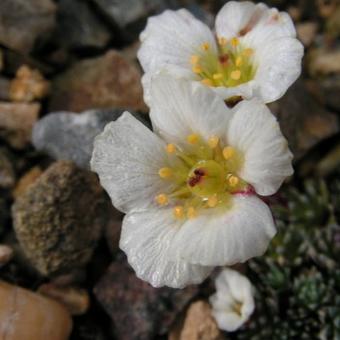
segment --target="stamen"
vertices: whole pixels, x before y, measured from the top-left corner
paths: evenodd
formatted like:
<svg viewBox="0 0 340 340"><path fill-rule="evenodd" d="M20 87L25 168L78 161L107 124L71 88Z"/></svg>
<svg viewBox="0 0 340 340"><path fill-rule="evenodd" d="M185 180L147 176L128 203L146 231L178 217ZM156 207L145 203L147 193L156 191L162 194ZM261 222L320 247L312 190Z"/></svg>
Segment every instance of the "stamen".
<svg viewBox="0 0 340 340"><path fill-rule="evenodd" d="M217 73L213 74L213 79L215 80L219 80L223 78L223 75L220 73Z"/></svg>
<svg viewBox="0 0 340 340"><path fill-rule="evenodd" d="M164 167L160 169L158 173L161 178L167 178L171 177L173 173L172 169L167 167Z"/></svg>
<svg viewBox="0 0 340 340"><path fill-rule="evenodd" d="M167 144L166 149L166 151L170 154L171 154L175 153L176 149L176 146L173 144Z"/></svg>
<svg viewBox="0 0 340 340"><path fill-rule="evenodd" d="M180 219L182 219L184 216L184 210L182 206L176 206L173 210L173 211L175 218Z"/></svg>
<svg viewBox="0 0 340 340"><path fill-rule="evenodd" d="M206 42L202 44L201 47L204 51L205 51L209 50L210 46L208 42Z"/></svg>
<svg viewBox="0 0 340 340"><path fill-rule="evenodd" d="M239 70L235 70L233 71L232 71L230 75L231 79L235 80L239 80L241 76L241 71Z"/></svg>
<svg viewBox="0 0 340 340"><path fill-rule="evenodd" d="M254 51L254 50L250 48L247 48L242 52L244 56L249 57L252 55L253 55Z"/></svg>
<svg viewBox="0 0 340 340"><path fill-rule="evenodd" d="M231 175L230 177L229 175L228 181L230 185L230 186L234 187L238 185L239 181L239 178L237 176Z"/></svg>
<svg viewBox="0 0 340 340"><path fill-rule="evenodd" d="M157 203L160 205L163 205L161 206L168 204L169 200L167 196L168 195L162 194L158 194L160 195L156 196L156 198L155 198Z"/></svg>
<svg viewBox="0 0 340 340"><path fill-rule="evenodd" d="M192 55L190 59L190 63L194 65L198 63L200 59L201 58L197 55Z"/></svg>
<svg viewBox="0 0 340 340"><path fill-rule="evenodd" d="M242 62L242 57L238 56L240 57L237 57L235 63L237 67L241 66Z"/></svg>
<svg viewBox="0 0 340 340"><path fill-rule="evenodd" d="M192 71L197 74L202 72L202 68L198 65L194 65L192 68Z"/></svg>
<svg viewBox="0 0 340 340"><path fill-rule="evenodd" d="M218 41L219 45L223 47L224 46L227 44L227 39L223 37L218 37Z"/></svg>
<svg viewBox="0 0 340 340"><path fill-rule="evenodd" d="M194 207L189 207L187 212L187 216L189 219L193 219L193 218L197 217L197 213Z"/></svg>
<svg viewBox="0 0 340 340"><path fill-rule="evenodd" d="M233 38L232 38L230 42L233 47L237 47L239 44L239 40L235 37Z"/></svg>
<svg viewBox="0 0 340 340"><path fill-rule="evenodd" d="M223 157L227 160L228 160L234 156L235 155L235 151L233 147L228 146L223 149Z"/></svg>
<svg viewBox="0 0 340 340"><path fill-rule="evenodd" d="M218 202L218 199L216 195L212 195L214 196L210 196L208 199L207 203L210 208L212 208L216 206Z"/></svg>
<svg viewBox="0 0 340 340"><path fill-rule="evenodd" d="M187 142L190 144L197 144L199 140L199 136L196 134L192 134L187 137Z"/></svg>
<svg viewBox="0 0 340 340"><path fill-rule="evenodd" d="M213 84L213 83L210 79L206 78L202 80L201 79L201 83L208 86L212 86Z"/></svg>
<svg viewBox="0 0 340 340"><path fill-rule="evenodd" d="M219 137L215 136L211 136L208 140L208 143L209 147L213 149L216 148L219 142Z"/></svg>

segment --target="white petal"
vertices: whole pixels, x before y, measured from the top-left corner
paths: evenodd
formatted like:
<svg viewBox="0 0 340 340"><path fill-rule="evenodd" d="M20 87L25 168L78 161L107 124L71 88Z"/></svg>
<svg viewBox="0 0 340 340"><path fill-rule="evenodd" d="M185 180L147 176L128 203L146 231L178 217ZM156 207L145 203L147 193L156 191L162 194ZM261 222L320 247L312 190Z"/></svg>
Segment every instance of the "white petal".
<svg viewBox="0 0 340 340"><path fill-rule="evenodd" d="M268 103L276 100L283 96L286 91L299 76L301 72L301 62L303 55L303 46L296 38L282 38L262 44L256 51L256 56L258 67L254 80L258 85L258 91L257 96L261 98L266 103Z"/></svg>
<svg viewBox="0 0 340 340"><path fill-rule="evenodd" d="M240 96L244 99L250 99L254 96L254 92L256 92L256 89L257 83L252 80L245 83L232 87L211 87L212 90L222 98L225 100L229 99L232 97L236 96Z"/></svg>
<svg viewBox="0 0 340 340"><path fill-rule="evenodd" d="M276 119L265 105L254 99L250 101L243 101L234 108L235 112L229 124L227 134L227 142L241 152L244 156L244 164L239 174L240 177L252 185L258 194L263 195L272 195L277 191L286 177L292 175L293 171L292 164L292 155L287 145L287 141L282 134L278 123Z"/></svg>
<svg viewBox="0 0 340 340"><path fill-rule="evenodd" d="M145 29L141 34L140 39L142 43L138 54L138 58L145 72L149 72L153 73L163 67L164 65L169 64L191 71L190 57L194 54L199 54L201 45L206 42L210 44L211 48L216 51L216 45L214 37L209 27L197 19L185 9L176 11L166 10L162 14L149 18Z"/></svg>
<svg viewBox="0 0 340 340"><path fill-rule="evenodd" d="M256 25L242 38L242 42L245 46L256 49L264 43L267 43L274 40L285 37L289 37L296 38L296 31L292 20L288 13L284 12L278 12L278 9L272 8L264 11L260 19Z"/></svg>
<svg viewBox="0 0 340 340"><path fill-rule="evenodd" d="M111 198L114 205L124 213L131 209L143 208L154 204L153 199L155 195L166 190L164 182L160 178L158 174L159 169L167 163L166 154L164 151L165 145L163 141L129 113L125 112L117 121L109 123L101 134L95 138L94 149L91 161L91 167L99 176L101 184L105 189Z"/></svg>
<svg viewBox="0 0 340 340"><path fill-rule="evenodd" d="M222 99L207 87L199 83L176 79L164 76L156 76L152 82L151 94L152 98L150 116L155 130L165 139L170 142L183 142L189 134L196 133L200 134L204 138L208 138L213 135L221 136L226 131L226 127L231 117L232 111L227 107Z"/></svg>
<svg viewBox="0 0 340 340"><path fill-rule="evenodd" d="M255 25L262 15L268 8L267 6L261 3L256 5L253 3L248 1L240 2L232 1L228 1L222 8L217 15L216 20L216 31L218 36L222 36L228 39L234 37L239 36L240 31L246 27L254 21Z"/></svg>
<svg viewBox="0 0 340 340"><path fill-rule="evenodd" d="M176 236L172 245L172 254L191 263L210 266L219 265L232 265L236 263L243 262L255 256L262 255L266 250L270 240L275 235L276 231L271 213L267 205L255 196L233 195L233 206L223 214L216 215L216 211L203 213L196 218L188 221L181 227Z"/></svg>
<svg viewBox="0 0 340 340"><path fill-rule="evenodd" d="M247 277L234 270L228 268L224 268L221 272L216 278L215 282L217 293L223 297L227 295L231 295L233 299L242 303L242 314L249 316L254 309L254 303L252 286L250 282Z"/></svg>
<svg viewBox="0 0 340 340"><path fill-rule="evenodd" d="M134 269L138 277L150 283L155 287L168 286L174 288L182 288L190 284L197 284L202 282L210 273L213 268L196 265L192 265L180 260L172 261L168 253L170 245L180 226L179 222L174 221L172 209L152 209L144 212L131 212L124 218L120 243L120 248L127 254L129 263Z"/></svg>
<svg viewBox="0 0 340 340"><path fill-rule="evenodd" d="M215 280L216 293L210 297L210 302L212 306L212 312L220 328L227 331L234 331L244 324L249 318L249 317L253 312L255 307L253 295L253 290L251 284L247 278L236 271L226 268L225 267ZM241 303L241 315L237 314L233 308L235 303Z"/></svg>
<svg viewBox="0 0 340 340"><path fill-rule="evenodd" d="M245 320L238 314L234 312L229 312L217 310L213 310L212 313L217 323L219 328L228 332L232 332L236 330L242 326L245 322L247 320Z"/></svg>

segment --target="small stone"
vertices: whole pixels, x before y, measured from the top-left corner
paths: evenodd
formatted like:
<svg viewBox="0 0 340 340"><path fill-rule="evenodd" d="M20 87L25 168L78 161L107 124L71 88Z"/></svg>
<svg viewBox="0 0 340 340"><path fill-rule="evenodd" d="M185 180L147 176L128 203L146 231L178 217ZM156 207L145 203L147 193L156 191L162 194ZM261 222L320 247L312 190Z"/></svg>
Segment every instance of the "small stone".
<svg viewBox="0 0 340 340"><path fill-rule="evenodd" d="M9 100L9 96L10 82L8 79L2 76L0 76L0 100L7 101Z"/></svg>
<svg viewBox="0 0 340 340"><path fill-rule="evenodd" d="M115 332L117 339L124 340L148 340L152 339L159 334L164 334L168 332L170 326L177 316L193 298L198 292L198 286L192 286L179 290L164 287L162 288L154 288L147 283L137 278L134 272L124 259L120 258L111 264L106 274L95 287L94 292L98 300L112 319L115 325Z"/></svg>
<svg viewBox="0 0 340 340"><path fill-rule="evenodd" d="M13 194L14 198L17 198L23 195L30 186L32 184L36 181L38 177L42 174L42 170L37 166L31 169L22 176L19 180L14 190Z"/></svg>
<svg viewBox="0 0 340 340"><path fill-rule="evenodd" d="M6 245L1 245L0 243L0 268L5 265L12 259L13 255L13 249L10 247Z"/></svg>
<svg viewBox="0 0 340 340"><path fill-rule="evenodd" d="M317 0L316 2L319 13L319 15L323 18L327 18L329 17L335 12L338 5L338 0Z"/></svg>
<svg viewBox="0 0 340 340"><path fill-rule="evenodd" d="M38 118L39 113L40 109L40 104L36 103L10 103L0 102L0 137L4 138L12 147L18 149L22 149L29 145L31 138L32 129L34 124Z"/></svg>
<svg viewBox="0 0 340 340"><path fill-rule="evenodd" d="M78 112L89 109L96 108L120 108L145 111L146 107L143 98L143 93L141 83L141 75L140 71L134 63L128 61L117 51L111 50L104 55L96 58L83 60L75 64L68 70L54 80L50 105L50 111L64 110Z"/></svg>
<svg viewBox="0 0 340 340"><path fill-rule="evenodd" d="M78 168L71 162L60 161L53 164L28 188L24 194L17 199L12 209L13 223L17 238L25 254L38 271L44 275L59 274L81 268L89 261L106 222L108 214L111 210L111 205L99 184L95 174Z"/></svg>
<svg viewBox="0 0 340 340"><path fill-rule="evenodd" d="M339 97L340 89L340 75L336 75L334 76L330 76L324 79L318 81L320 93L323 100L326 105L327 106L331 109L340 112L340 95Z"/></svg>
<svg viewBox="0 0 340 340"><path fill-rule="evenodd" d="M314 50L310 52L308 57L309 63L308 62L309 67L309 71L312 76L320 76L332 74L336 73L340 73L340 49L332 49L320 48Z"/></svg>
<svg viewBox="0 0 340 340"><path fill-rule="evenodd" d="M333 114L325 110L314 98L307 90L303 80L298 80L287 92L280 100L270 105L271 110L277 117L283 133L287 139L290 148L294 156L294 161L301 159L311 148L321 141L335 134L339 131L339 123L337 117Z"/></svg>
<svg viewBox="0 0 340 340"><path fill-rule="evenodd" d="M57 20L58 22L57 31L58 39L61 45L71 49L84 48L102 48L106 46L111 37L110 31L106 27L94 14L93 10L90 8L88 3L82 0L60 0L58 4L58 16Z"/></svg>
<svg viewBox="0 0 340 340"><path fill-rule="evenodd" d="M15 171L14 168L13 163L10 158L10 155L5 148L0 148L0 189L9 189L13 187L15 183L16 179Z"/></svg>
<svg viewBox="0 0 340 340"><path fill-rule="evenodd" d="M90 300L89 295L86 290L78 288L72 287L59 287L55 285L50 283L51 284L44 284L38 288L38 292L41 294L57 301L64 305L71 315L82 315L86 313L89 308L90 304Z"/></svg>
<svg viewBox="0 0 340 340"><path fill-rule="evenodd" d="M86 111L80 114L68 112L58 112L47 115L36 123L33 130L32 139L33 144L37 150L46 152L51 157L58 160L71 160L76 163L79 167L85 168L89 168L89 162L92 154L94 138L103 130L106 124L118 118L124 111L120 109L114 109L110 110L94 110Z"/></svg>
<svg viewBox="0 0 340 340"><path fill-rule="evenodd" d="M182 329L178 337L173 337L173 340L220 340L224 339L223 335L219 329L215 320L212 315L211 306L206 302L201 300L195 302L190 305L186 314L184 324Z"/></svg>
<svg viewBox="0 0 340 340"><path fill-rule="evenodd" d="M24 53L29 53L38 41L42 39L47 33L51 32L55 24L56 4L51 0L1 0L0 13L0 43L11 49Z"/></svg>
<svg viewBox="0 0 340 340"><path fill-rule="evenodd" d="M45 80L42 74L37 70L32 70L29 66L23 65L18 69L16 73L16 77L11 81L9 94L11 101L24 102L30 102L35 100L44 98L48 94L49 88L49 82Z"/></svg>
<svg viewBox="0 0 340 340"><path fill-rule="evenodd" d="M306 47L310 46L314 41L318 30L318 24L315 22L303 22L296 25L297 35L298 38L303 44Z"/></svg>
<svg viewBox="0 0 340 340"><path fill-rule="evenodd" d="M69 314L63 306L56 302L22 288L0 281L0 339L17 340L31 339L34 340L67 340L72 330L72 320Z"/></svg>

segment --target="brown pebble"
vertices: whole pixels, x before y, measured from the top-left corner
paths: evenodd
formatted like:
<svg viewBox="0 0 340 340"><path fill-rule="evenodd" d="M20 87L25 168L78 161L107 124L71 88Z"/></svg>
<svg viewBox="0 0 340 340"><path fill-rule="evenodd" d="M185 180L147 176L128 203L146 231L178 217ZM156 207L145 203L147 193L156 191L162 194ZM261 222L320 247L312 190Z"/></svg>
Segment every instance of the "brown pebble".
<svg viewBox="0 0 340 340"><path fill-rule="evenodd" d="M90 304L90 300L89 295L87 291L83 289L72 287L59 287L55 285L50 283L51 284L44 284L38 288L38 292L43 295L51 298L59 302L65 306L71 315L81 315L86 313L89 308Z"/></svg>
<svg viewBox="0 0 340 340"><path fill-rule="evenodd" d="M25 102L30 102L36 99L42 99L48 94L50 85L48 81L44 79L43 75L37 70L33 70L26 65L22 65L18 70L15 78L11 81L10 88L10 98L12 101Z"/></svg>
<svg viewBox="0 0 340 340"><path fill-rule="evenodd" d="M15 198L17 198L26 192L30 185L34 183L37 178L42 174L42 169L41 171L40 167L36 166L31 169L22 176L19 180L14 190L13 194Z"/></svg>
<svg viewBox="0 0 340 340"><path fill-rule="evenodd" d="M22 288L0 281L0 339L13 340L67 340L72 330L72 320L68 312L62 305L57 302Z"/></svg>
<svg viewBox="0 0 340 340"><path fill-rule="evenodd" d="M4 266L5 265L12 259L13 255L13 249L7 245L0 245L0 267Z"/></svg>
<svg viewBox="0 0 340 340"><path fill-rule="evenodd" d="M221 332L218 327L216 322L211 312L211 308L208 302L202 301L198 301L191 304L187 311L183 327L176 340L220 340L224 338ZM172 339L175 340L173 336Z"/></svg>

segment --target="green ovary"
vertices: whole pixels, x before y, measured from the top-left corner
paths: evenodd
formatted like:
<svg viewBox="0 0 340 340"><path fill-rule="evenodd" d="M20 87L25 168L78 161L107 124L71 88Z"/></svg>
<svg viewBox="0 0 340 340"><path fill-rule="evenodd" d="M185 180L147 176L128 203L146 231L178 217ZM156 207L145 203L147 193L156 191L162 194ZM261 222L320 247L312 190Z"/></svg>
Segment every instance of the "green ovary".
<svg viewBox="0 0 340 340"><path fill-rule="evenodd" d="M212 136L208 141L204 141L200 136L193 134L187 137L187 141L182 147L178 147L173 144L168 144L166 148L166 152L175 155L178 161L175 166L159 168L159 175L164 181L168 181L173 184L174 190L168 193L161 193L155 197L157 203L162 206L172 205L175 218L179 219L196 217L202 210L214 208L214 209L223 210L231 207L231 195L237 192L245 191L249 185L236 175L243 165L243 157L240 152L229 146L222 146L217 136Z"/></svg>

